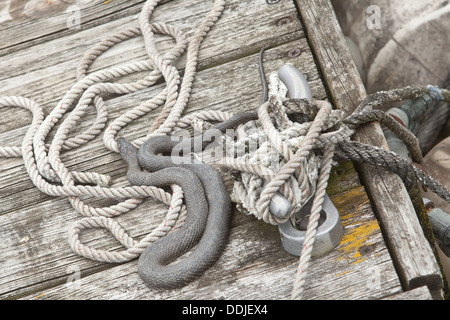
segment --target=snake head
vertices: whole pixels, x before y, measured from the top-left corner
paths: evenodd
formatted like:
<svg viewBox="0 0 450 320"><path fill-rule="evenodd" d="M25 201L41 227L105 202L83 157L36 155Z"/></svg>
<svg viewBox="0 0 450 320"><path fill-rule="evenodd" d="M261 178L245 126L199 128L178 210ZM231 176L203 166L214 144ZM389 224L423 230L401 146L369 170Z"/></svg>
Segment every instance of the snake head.
<svg viewBox="0 0 450 320"><path fill-rule="evenodd" d="M130 160L134 160L137 159L138 149L131 143L124 138L123 137L119 137L116 141L118 145L119 151L123 159L128 163L130 163Z"/></svg>

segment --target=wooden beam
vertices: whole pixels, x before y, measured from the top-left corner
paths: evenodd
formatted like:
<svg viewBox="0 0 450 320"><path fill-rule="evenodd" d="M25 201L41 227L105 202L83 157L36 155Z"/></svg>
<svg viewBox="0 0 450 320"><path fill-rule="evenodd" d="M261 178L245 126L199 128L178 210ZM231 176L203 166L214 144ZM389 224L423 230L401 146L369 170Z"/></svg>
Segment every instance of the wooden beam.
<svg viewBox="0 0 450 320"><path fill-rule="evenodd" d="M404 292L382 299L383 300L433 300L433 298L427 286L423 286L411 290L409 291Z"/></svg>
<svg viewBox="0 0 450 320"><path fill-rule="evenodd" d="M440 291L443 285L442 277L438 264L431 248L425 237L416 215L412 202L400 178L396 175L381 168L368 165L361 165L358 169L382 228L383 233L404 289L409 290L426 285L432 290ZM345 39L334 12L332 5L329 0L295 0L302 19L309 42L329 91L330 99L336 107L342 109L349 115L367 95L366 91L347 46ZM387 148L387 144L384 138L380 125L375 122L364 126L354 135L354 139L364 143Z"/></svg>

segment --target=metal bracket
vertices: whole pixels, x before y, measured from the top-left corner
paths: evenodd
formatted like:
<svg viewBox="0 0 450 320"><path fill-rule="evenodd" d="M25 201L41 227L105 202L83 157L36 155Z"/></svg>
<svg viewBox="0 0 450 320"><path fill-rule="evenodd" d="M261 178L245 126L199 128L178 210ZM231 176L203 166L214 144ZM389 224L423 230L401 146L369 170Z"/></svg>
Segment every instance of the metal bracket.
<svg viewBox="0 0 450 320"><path fill-rule="evenodd" d="M436 241L440 248L447 257L450 257L450 215L439 208L434 207L434 203L427 198L423 198L424 204L426 206L430 206L431 210L428 212L428 216L433 232Z"/></svg>
<svg viewBox="0 0 450 320"><path fill-rule="evenodd" d="M327 194L324 196L323 208L321 214L322 223L319 223L311 256L318 256L326 254L335 248L340 242L343 236L344 232L340 219L338 211ZM279 225L279 231L284 249L289 253L296 256L300 255L306 235L306 230L300 230L294 227L291 221ZM297 214L300 218L304 218L310 214L313 198L311 198L302 208Z"/></svg>
<svg viewBox="0 0 450 320"><path fill-rule="evenodd" d="M321 216L319 223L311 256L317 256L325 254L329 252L337 246L341 240L344 233L340 220L338 211L326 193L324 200ZM278 71L278 75L280 79L286 86L288 90L288 94L290 98L305 99L312 101L312 94L306 78L301 72L292 65L286 64L281 67ZM290 220L285 223L279 225L279 230L284 249L292 255L299 256L301 252L306 233L306 226L303 230L295 228ZM295 216L301 219L305 219L310 214L313 201L312 196ZM274 207L272 214L276 211ZM320 223L321 218L324 222Z"/></svg>

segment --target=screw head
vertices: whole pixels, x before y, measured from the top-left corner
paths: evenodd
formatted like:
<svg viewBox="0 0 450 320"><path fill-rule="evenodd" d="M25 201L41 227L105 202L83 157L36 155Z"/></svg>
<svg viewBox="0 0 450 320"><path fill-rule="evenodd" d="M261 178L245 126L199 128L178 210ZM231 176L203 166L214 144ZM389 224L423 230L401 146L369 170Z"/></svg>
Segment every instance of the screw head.
<svg viewBox="0 0 450 320"><path fill-rule="evenodd" d="M290 50L289 50L287 54L287 55L289 58L293 58L299 56L301 52L301 49L299 48L294 48Z"/></svg>

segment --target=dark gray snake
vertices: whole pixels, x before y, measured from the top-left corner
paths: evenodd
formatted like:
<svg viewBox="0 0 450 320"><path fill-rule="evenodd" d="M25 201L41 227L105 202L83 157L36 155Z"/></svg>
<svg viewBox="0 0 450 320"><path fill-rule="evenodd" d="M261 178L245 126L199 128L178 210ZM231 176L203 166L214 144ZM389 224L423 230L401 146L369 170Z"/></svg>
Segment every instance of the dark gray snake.
<svg viewBox="0 0 450 320"><path fill-rule="evenodd" d="M138 149L123 138L116 139L122 157L128 165L127 178L131 184L161 187L166 187L174 184L178 185L183 189L187 215L185 222L181 228L156 241L144 250L138 261L138 273L145 283L151 288L170 289L183 286L197 278L217 261L224 249L229 235L231 215L231 201L223 181L219 173L209 165L183 157L158 156L161 154L170 154L175 146L186 143L191 151L194 145L200 143L204 147L203 138L209 136L215 136L210 130L218 130L223 133L227 129L237 127L238 125L257 118L256 113L240 113L208 130L202 135L180 141L171 136L156 136L150 138ZM170 264L174 260L194 247L198 243L197 247L182 261Z"/></svg>

